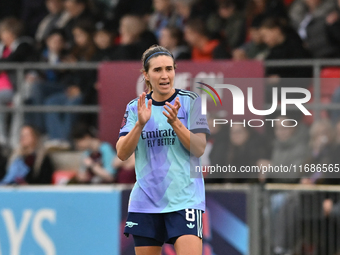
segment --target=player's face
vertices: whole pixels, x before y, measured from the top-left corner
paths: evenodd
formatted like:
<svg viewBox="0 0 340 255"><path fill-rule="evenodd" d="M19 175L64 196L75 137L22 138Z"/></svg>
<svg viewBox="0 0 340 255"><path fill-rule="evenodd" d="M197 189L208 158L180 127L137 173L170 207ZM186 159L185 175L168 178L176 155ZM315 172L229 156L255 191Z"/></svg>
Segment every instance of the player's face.
<svg viewBox="0 0 340 255"><path fill-rule="evenodd" d="M169 56L161 55L151 58L149 61L149 68L148 72L144 72L145 81L146 80L150 82L152 86L153 94L152 96L154 100L159 101L163 101L169 98L174 92L173 84L175 75L174 64L174 60Z"/></svg>

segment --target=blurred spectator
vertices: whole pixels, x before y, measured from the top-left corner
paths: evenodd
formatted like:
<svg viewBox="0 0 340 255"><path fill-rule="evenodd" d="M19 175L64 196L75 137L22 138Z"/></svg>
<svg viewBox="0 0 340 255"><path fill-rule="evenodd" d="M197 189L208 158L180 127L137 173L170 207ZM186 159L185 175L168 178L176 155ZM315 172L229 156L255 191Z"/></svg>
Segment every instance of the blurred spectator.
<svg viewBox="0 0 340 255"><path fill-rule="evenodd" d="M47 9L49 13L47 15L40 23L36 32L35 37L36 42L41 46L42 42L45 41L45 40L52 30L55 29L59 20L64 13L63 14L64 6L64 0L46 0L45 2Z"/></svg>
<svg viewBox="0 0 340 255"><path fill-rule="evenodd" d="M54 94L59 93L65 90L66 86L63 81L64 75L64 71L52 70L47 70L39 72L31 72L26 75L26 84L24 85L32 87L27 89L31 91L26 103L32 105L39 106L44 105L46 98ZM43 49L40 54L40 62L45 62L51 64L56 64L62 62L62 59L66 56L65 47L66 44L64 32L59 29L54 29L47 36L45 44L46 48ZM46 132L45 122L44 118L45 114L36 112L38 113L26 113L26 123L31 123L38 127L42 132Z"/></svg>
<svg viewBox="0 0 340 255"><path fill-rule="evenodd" d="M208 154L208 159L206 159L207 163L206 165L216 166L217 165L221 165L225 164L225 153L226 149L230 147L230 133L228 125L214 125L214 119L226 119L226 111L220 111L212 114L209 114L207 119L211 135L208 138L206 148L204 153L202 157L204 157L207 152ZM213 175L209 175L205 176L205 183L224 183L224 174L214 173ZM203 161L202 164L204 167Z"/></svg>
<svg viewBox="0 0 340 255"><path fill-rule="evenodd" d="M152 45L157 43L157 40L152 32L148 31L145 21L141 17L133 15L125 15L120 21L120 25L119 29L120 35L120 45L116 48L114 60L139 60L144 51Z"/></svg>
<svg viewBox="0 0 340 255"><path fill-rule="evenodd" d="M210 16L207 22L207 27L210 33L217 36L217 38L224 40L227 45L232 49L240 46L244 43L246 35L246 21L243 13L237 10L236 0L219 0L218 11Z"/></svg>
<svg viewBox="0 0 340 255"><path fill-rule="evenodd" d="M194 4L195 0L174 0L175 8L176 8L176 12L181 16L183 24L184 24L192 17L191 12L192 14L192 8Z"/></svg>
<svg viewBox="0 0 340 255"><path fill-rule="evenodd" d="M287 17L287 11L285 6L282 0L249 0L246 7L246 16L249 22L250 23L251 23L253 19L259 15L263 16L265 19L271 17L282 18L286 19Z"/></svg>
<svg viewBox="0 0 340 255"><path fill-rule="evenodd" d="M73 72L69 72L63 82L67 85L66 91L54 94L47 98L44 105L56 105L73 106L96 101L96 92L94 86L96 79L96 71L81 70ZM71 49L71 54L64 60L72 63L79 61L91 61L97 51L93 41L94 26L90 21L82 20L74 26L73 31L75 46ZM46 127L48 136L52 141L48 142L48 145L54 146L60 144L66 147L66 142L69 138L70 133L72 126L75 122L78 114L67 112L63 113L59 112L50 112L46 114Z"/></svg>
<svg viewBox="0 0 340 255"><path fill-rule="evenodd" d="M25 37L20 37L23 31L23 27L22 23L18 20L14 18L5 18L0 24L0 37L1 41L0 46L0 63L13 62L21 62L25 61L34 60L35 54L33 45L33 41L29 38ZM5 105L11 103L14 94L16 82L16 75L14 71L0 71L0 105ZM6 115L4 113L0 113L0 143L7 143L7 129L5 123L6 123L5 119Z"/></svg>
<svg viewBox="0 0 340 255"><path fill-rule="evenodd" d="M263 40L260 29L261 24L262 20L262 16L257 16L257 17L253 19L252 23L249 29L249 41L239 48L236 49L232 51L233 60L244 60L249 59L264 60L267 54L268 49L266 45L263 41Z"/></svg>
<svg viewBox="0 0 340 255"><path fill-rule="evenodd" d="M304 59L309 57L308 52L302 47L302 42L296 34L292 31L288 25L285 20L274 18L269 18L264 21L261 26L261 34L264 42L270 49L268 54L266 60L293 59ZM302 73L296 73L297 67L290 67L288 68L269 68L265 71L267 76L276 75L280 77L307 77Z"/></svg>
<svg viewBox="0 0 340 255"><path fill-rule="evenodd" d="M95 30L95 26L94 25L90 20L84 20L86 19L82 20L79 20L73 27L72 32L74 43L75 43L70 52L70 54L65 60L66 62L70 62L74 63L80 61L91 61L96 52L96 47L94 43L93 38Z"/></svg>
<svg viewBox="0 0 340 255"><path fill-rule="evenodd" d="M283 116L275 118L279 120L275 122L275 138L272 150L271 162L269 163L273 166L285 166L290 167L291 165L297 167L303 163L307 155L308 149L308 130L302 123L295 127L286 127L282 126L281 122L287 118ZM266 176L267 182L276 183L298 183L300 178L300 173L283 173L268 173ZM285 125L292 126L295 124L292 122L285 121Z"/></svg>
<svg viewBox="0 0 340 255"><path fill-rule="evenodd" d="M340 57L340 47L331 41L329 33L332 32L328 30L327 19L328 14L335 9L335 2L327 0L304 0L303 2L299 1L293 4L290 13L292 23L298 32L301 38L306 45L307 49L311 52L313 57L317 58L321 58ZM299 7L302 3L304 7L303 11L299 11ZM337 30L335 33L339 33Z"/></svg>
<svg viewBox="0 0 340 255"><path fill-rule="evenodd" d="M292 25L295 29L297 29L303 18L308 11L307 3L305 3L309 0L294 0L291 5L289 9L288 15ZM323 2L329 6L333 5L334 7L335 5L335 1L331 0L326 0ZM330 10L333 8L327 8Z"/></svg>
<svg viewBox="0 0 340 255"><path fill-rule="evenodd" d="M178 27L168 26L161 30L160 39L159 38L160 45L170 50L176 60L184 60L191 59L190 49L188 47L184 42L183 33Z"/></svg>
<svg viewBox="0 0 340 255"><path fill-rule="evenodd" d="M82 124L78 124L72 131L72 136L74 140L76 148L80 151L84 151L81 163L81 166L77 174L77 183L108 183L113 182L116 173L116 169L112 165L113 159L115 158L116 154L112 147L109 143L103 142L99 140L91 129Z"/></svg>
<svg viewBox="0 0 340 255"><path fill-rule="evenodd" d="M122 18L127 15L130 15L142 17L146 16L152 12L152 0L142 0L144 1L136 0L119 0L114 10L113 17L113 26L115 30L115 32L118 32L118 29Z"/></svg>
<svg viewBox="0 0 340 255"><path fill-rule="evenodd" d="M268 54L265 59L268 60L293 59L304 59L309 58L309 54L302 45L302 42L298 35L288 26L285 20L274 18L268 18L261 24L261 35L265 44L266 44L269 50ZM265 90L265 99L267 103L272 101L272 87L278 87L279 97L281 97L280 90L281 87L293 87L297 84L292 83L292 80L282 79L280 78L302 78L311 77L313 71L308 67L268 67L266 70L266 77L268 77ZM307 87L310 82L301 81L297 87ZM292 95L296 98L297 95Z"/></svg>
<svg viewBox="0 0 340 255"><path fill-rule="evenodd" d="M45 0L21 0L22 2L22 7L21 20L24 24L25 28L24 34L33 38L35 34L39 24L42 20L47 14L47 12L45 4Z"/></svg>
<svg viewBox="0 0 340 255"><path fill-rule="evenodd" d="M236 167L239 171L241 166L248 166L250 167L258 165L258 161L262 159L269 159L268 148L263 138L252 128L242 126L238 124L230 127L230 143L226 150L222 150L221 152L224 153L224 162L223 166L228 166L229 164ZM226 181L229 182L241 183L252 182L256 182L257 177L257 173L228 173Z"/></svg>
<svg viewBox="0 0 340 255"><path fill-rule="evenodd" d="M324 120L317 121L313 123L310 129L310 140L309 145L310 147L309 154L305 163L307 167L311 167L311 164L328 164L326 165L332 164L336 161L338 161L338 155L335 154L335 131L330 121L326 119L322 119ZM301 181L301 183L306 184L311 184L315 183L317 184L331 182L335 180L333 179L326 180L325 178L328 178L330 173L315 172L309 176L305 176Z"/></svg>
<svg viewBox="0 0 340 255"><path fill-rule="evenodd" d="M189 0L178 0L187 5L190 7L190 14L189 18L192 19L200 19L205 22L206 22L209 16L214 12L216 12L217 8L217 3L216 1L206 0L193 0L195 1ZM240 0L238 2L242 1L244 0Z"/></svg>
<svg viewBox="0 0 340 255"><path fill-rule="evenodd" d="M174 26L181 27L182 25L182 20L180 16L176 13L173 5L171 0L153 0L154 13L151 16L149 20L149 28L155 35L159 40L160 37L161 29L169 25L170 26Z"/></svg>
<svg viewBox="0 0 340 255"><path fill-rule="evenodd" d="M331 41L332 43L337 45L339 50L340 47L338 46L340 43L340 0L337 0L337 8L329 14L328 15L326 19L328 33Z"/></svg>
<svg viewBox="0 0 340 255"><path fill-rule="evenodd" d="M97 29L94 35L94 41L97 48L97 52L95 54L92 59L94 61L109 61L114 59L115 49L113 45L113 41L114 35L112 30L103 22L100 22L96 24Z"/></svg>
<svg viewBox="0 0 340 255"><path fill-rule="evenodd" d="M68 14L68 18L65 18L64 24L59 23L59 27L64 29L66 34L67 42L70 43L70 46L73 46L74 42L74 38L73 31L75 25L81 21L85 21L93 24L95 21L93 14L90 9L88 4L88 0L64 0L64 4L65 10Z"/></svg>
<svg viewBox="0 0 340 255"><path fill-rule="evenodd" d="M114 9L116 6L118 2L118 0L93 0L93 5L95 5L98 10L98 14L102 15L99 17L106 19L110 19L110 21L113 17Z"/></svg>
<svg viewBox="0 0 340 255"><path fill-rule="evenodd" d="M136 182L135 165L135 157L134 152L127 160L123 161L121 160L116 156L113 161L113 167L118 170L115 178L115 183L122 183L129 184L134 183Z"/></svg>
<svg viewBox="0 0 340 255"><path fill-rule="evenodd" d="M0 62L18 62L31 61L36 60L36 53L33 46L34 41L31 38L22 36L23 30L23 25L20 21L15 18L5 18L0 24L0 37L1 41L0 50Z"/></svg>
<svg viewBox="0 0 340 255"><path fill-rule="evenodd" d="M33 126L26 125L21 128L20 137L20 142L19 146L12 155L10 161L6 176L4 178L1 182L1 184L51 184L52 180L52 176L54 171L54 167L51 160L41 142L41 138L39 132Z"/></svg>
<svg viewBox="0 0 340 255"><path fill-rule="evenodd" d="M191 59L195 61L206 61L214 59L223 58L227 58L229 57L227 53L224 49L220 44L219 40L210 40L208 32L202 20L191 20L187 22L184 30L184 34L186 42L192 47L191 55Z"/></svg>

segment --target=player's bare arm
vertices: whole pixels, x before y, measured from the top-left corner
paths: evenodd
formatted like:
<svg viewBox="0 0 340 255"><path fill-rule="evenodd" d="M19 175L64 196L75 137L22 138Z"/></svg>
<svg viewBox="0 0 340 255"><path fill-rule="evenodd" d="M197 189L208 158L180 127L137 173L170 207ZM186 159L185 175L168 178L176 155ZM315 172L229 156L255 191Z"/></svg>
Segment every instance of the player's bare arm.
<svg viewBox="0 0 340 255"><path fill-rule="evenodd" d="M151 99L149 100L147 105L145 104L145 100L146 94L144 91L139 97L137 105L138 113L138 119L133 129L125 136L120 137L116 144L117 156L123 161L129 158L135 150L139 140L139 138L144 127L148 120L150 119L151 113L152 100Z"/></svg>

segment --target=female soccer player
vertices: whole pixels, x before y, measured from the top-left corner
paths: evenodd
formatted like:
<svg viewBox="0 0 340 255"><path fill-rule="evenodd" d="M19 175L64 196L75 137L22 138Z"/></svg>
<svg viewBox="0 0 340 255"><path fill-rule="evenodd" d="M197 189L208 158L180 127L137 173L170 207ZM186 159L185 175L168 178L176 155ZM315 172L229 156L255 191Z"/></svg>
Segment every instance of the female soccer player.
<svg viewBox="0 0 340 255"><path fill-rule="evenodd" d="M195 178L190 177L190 166L199 165L199 158L204 152L206 144L206 134L210 134L205 116L201 115L201 101L197 94L189 91L174 88L175 68L176 66L172 54L163 47L155 45L144 52L142 59L144 77L149 90L149 94L143 93L137 98L131 101L127 106L120 132L120 137L116 145L118 157L122 160L127 159L134 151L136 159L135 169L137 181L130 195L129 212L124 233L127 235L132 234L135 242L135 250L137 255L160 255L162 246L165 242L173 244L178 255L197 255L202 254L202 213L205 209L204 181L201 174Z"/></svg>

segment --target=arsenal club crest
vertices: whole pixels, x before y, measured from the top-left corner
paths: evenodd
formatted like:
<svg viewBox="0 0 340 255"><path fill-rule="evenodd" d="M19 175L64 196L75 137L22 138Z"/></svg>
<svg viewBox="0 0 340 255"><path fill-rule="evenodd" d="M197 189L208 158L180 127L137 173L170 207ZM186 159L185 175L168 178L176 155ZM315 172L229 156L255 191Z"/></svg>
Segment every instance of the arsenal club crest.
<svg viewBox="0 0 340 255"><path fill-rule="evenodd" d="M121 126L122 129L126 124L128 115L128 111L126 111L123 118Z"/></svg>

